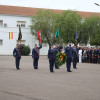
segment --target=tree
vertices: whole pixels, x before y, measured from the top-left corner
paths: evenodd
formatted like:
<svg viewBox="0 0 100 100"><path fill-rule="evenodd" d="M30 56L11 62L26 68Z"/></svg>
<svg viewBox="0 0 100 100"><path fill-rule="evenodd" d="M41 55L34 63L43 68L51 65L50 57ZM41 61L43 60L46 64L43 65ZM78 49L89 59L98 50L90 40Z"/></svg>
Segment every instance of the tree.
<svg viewBox="0 0 100 100"><path fill-rule="evenodd" d="M56 14L52 11L46 10L47 11L39 10L36 15L35 18L33 15L32 20L31 30L32 34L36 36L39 28L39 26L41 30L42 42L44 43L48 43L50 46L53 42L54 44L54 41L56 41L55 37L55 33L56 33L55 29L57 29L57 24L55 20L57 20L56 16L57 18L58 16L58 14ZM34 28L34 32L33 30Z"/></svg>
<svg viewBox="0 0 100 100"><path fill-rule="evenodd" d="M59 22L60 36L63 40L64 43L68 43L70 41L75 42L75 37L77 31L77 34L79 34L80 24L81 26L81 21L82 19L80 15L78 15L76 11L67 10L69 11L64 11L61 15L59 19L60 19Z"/></svg>
<svg viewBox="0 0 100 100"><path fill-rule="evenodd" d="M80 39L81 41L79 42L86 44L87 44L89 41L91 45L98 45L98 42L100 46L100 43L98 39L99 37L100 39L100 34L99 36L100 32L100 17L93 15L91 16L86 18L82 24L81 27L80 35Z"/></svg>

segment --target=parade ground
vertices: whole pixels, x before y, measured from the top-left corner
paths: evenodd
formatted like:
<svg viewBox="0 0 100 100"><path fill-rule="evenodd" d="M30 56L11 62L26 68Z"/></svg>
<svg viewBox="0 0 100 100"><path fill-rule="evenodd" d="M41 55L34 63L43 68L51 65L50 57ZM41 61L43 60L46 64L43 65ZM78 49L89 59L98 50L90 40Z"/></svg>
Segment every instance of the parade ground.
<svg viewBox="0 0 100 100"><path fill-rule="evenodd" d="M47 56L40 56L39 64L39 68L38 70L34 70L32 64L32 57L30 56L26 57L22 57L21 62L21 70L16 70L15 67L15 61L13 57L11 56L0 56L0 100L100 100L100 64L95 64L79 63L77 66L78 69L75 69L71 68L72 72L70 73L69 74L66 70L66 65L64 65L59 69L54 69L55 73L50 73L49 70L49 65L48 61Z"/></svg>

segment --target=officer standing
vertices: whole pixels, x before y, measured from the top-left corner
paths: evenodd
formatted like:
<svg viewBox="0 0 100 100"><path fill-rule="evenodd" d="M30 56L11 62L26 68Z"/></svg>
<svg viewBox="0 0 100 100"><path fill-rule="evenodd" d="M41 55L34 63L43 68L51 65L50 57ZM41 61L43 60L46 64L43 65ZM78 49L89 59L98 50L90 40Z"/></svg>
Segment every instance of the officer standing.
<svg viewBox="0 0 100 100"><path fill-rule="evenodd" d="M67 72L73 72L69 69L71 68L71 63L73 55L73 48L71 46L71 42L69 42L69 47L68 45L65 49L65 51L67 58L66 66L67 68Z"/></svg>
<svg viewBox="0 0 100 100"><path fill-rule="evenodd" d="M14 48L13 53L14 58L15 56L16 69L19 70L21 69L19 67L20 63L21 56L20 52L21 54L21 49L23 49L23 46L21 46L18 44L16 44L16 48Z"/></svg>
<svg viewBox="0 0 100 100"><path fill-rule="evenodd" d="M52 44L49 49L48 51L48 55L49 63L50 67L49 65L50 72L54 72L53 69L55 62L55 52L54 45Z"/></svg>
<svg viewBox="0 0 100 100"><path fill-rule="evenodd" d="M99 50L98 47L96 47L94 52L95 58L95 63L99 62L98 61Z"/></svg>
<svg viewBox="0 0 100 100"><path fill-rule="evenodd" d="M76 69L77 69L76 64L77 66L77 60L78 56L76 46L75 44L73 47L73 68Z"/></svg>
<svg viewBox="0 0 100 100"><path fill-rule="evenodd" d="M34 69L38 69L38 65L39 55L39 49L43 48L42 47L42 44L40 44L40 48L39 46L38 48L36 43L35 46L32 51L32 52L33 63Z"/></svg>

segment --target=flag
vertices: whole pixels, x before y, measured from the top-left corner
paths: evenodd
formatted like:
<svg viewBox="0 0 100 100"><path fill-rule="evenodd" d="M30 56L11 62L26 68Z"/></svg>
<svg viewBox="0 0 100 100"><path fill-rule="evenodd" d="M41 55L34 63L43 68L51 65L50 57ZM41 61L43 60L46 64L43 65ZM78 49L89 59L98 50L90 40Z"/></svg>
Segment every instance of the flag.
<svg viewBox="0 0 100 100"><path fill-rule="evenodd" d="M75 43L77 46L78 43L77 38L78 40L78 36L76 31L75 39Z"/></svg>
<svg viewBox="0 0 100 100"><path fill-rule="evenodd" d="M56 39L58 38L59 34L59 29L58 27L55 35Z"/></svg>
<svg viewBox="0 0 100 100"><path fill-rule="evenodd" d="M39 39L40 35L40 28L39 28L37 36L37 39Z"/></svg>
<svg viewBox="0 0 100 100"><path fill-rule="evenodd" d="M21 40L22 38L21 27L19 25L19 31L18 40Z"/></svg>
<svg viewBox="0 0 100 100"><path fill-rule="evenodd" d="M37 36L38 41L39 39L39 45L41 42L41 33L40 28L39 28Z"/></svg>
<svg viewBox="0 0 100 100"><path fill-rule="evenodd" d="M13 39L13 32L9 32L9 39Z"/></svg>
<svg viewBox="0 0 100 100"><path fill-rule="evenodd" d="M77 32L76 31L75 40L79 39L78 38Z"/></svg>

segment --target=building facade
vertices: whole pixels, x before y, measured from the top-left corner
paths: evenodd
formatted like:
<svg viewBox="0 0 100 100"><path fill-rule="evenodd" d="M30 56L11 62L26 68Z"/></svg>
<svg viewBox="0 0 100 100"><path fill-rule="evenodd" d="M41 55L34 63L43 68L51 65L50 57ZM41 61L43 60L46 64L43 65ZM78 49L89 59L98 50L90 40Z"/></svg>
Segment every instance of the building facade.
<svg viewBox="0 0 100 100"><path fill-rule="evenodd" d="M35 43L38 44L38 42L35 36L32 35L30 30L31 20L31 16L35 16L37 11L40 10L40 8L36 8L22 7L10 6L0 5L0 55L12 55L13 51L13 50L18 42L17 40L18 40L19 29L19 25L21 26L22 38L22 39L21 43L25 45L30 47L31 49L31 53L32 51L33 46L34 48ZM43 44L43 47L40 52L40 55L47 55L48 50L49 46ZM89 16L93 14L94 13L88 12L76 12L79 14L84 18ZM13 39L9 39L9 32L12 32L13 34ZM61 10L51 10L57 13L61 13L63 11ZM100 13L96 13L96 14L100 16ZM42 9L43 10L49 10L47 9Z"/></svg>
<svg viewBox="0 0 100 100"><path fill-rule="evenodd" d="M18 40L19 28L19 24L21 27L22 37L21 44L23 44L30 47L31 48L31 52L33 47L34 47L35 43L38 44L38 42L36 38L34 38L36 37L32 35L30 30L31 20L29 16L24 16L14 15L0 14L0 55L12 55L13 50L17 43L18 43L20 42L16 40ZM47 55L48 47L49 46L43 45L43 47L40 52L41 55ZM9 39L9 32L12 32L13 34L13 39Z"/></svg>

